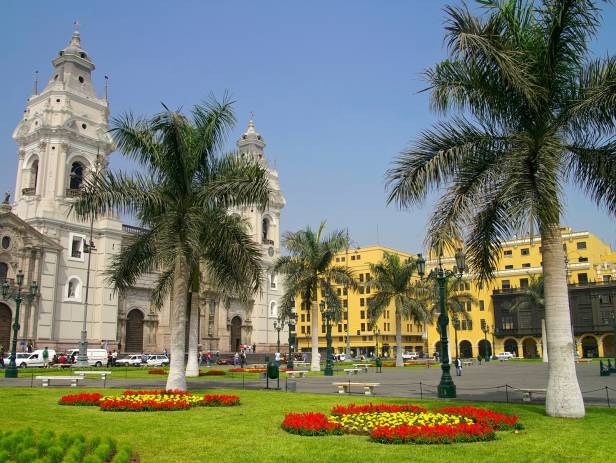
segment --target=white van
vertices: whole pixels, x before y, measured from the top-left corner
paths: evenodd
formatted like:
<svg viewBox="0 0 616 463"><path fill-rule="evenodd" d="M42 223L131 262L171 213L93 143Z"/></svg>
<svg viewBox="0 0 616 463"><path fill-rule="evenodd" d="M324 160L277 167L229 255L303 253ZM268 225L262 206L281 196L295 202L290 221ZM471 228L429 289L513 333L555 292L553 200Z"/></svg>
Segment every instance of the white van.
<svg viewBox="0 0 616 463"><path fill-rule="evenodd" d="M33 351L31 354L25 354L29 356L21 359L19 355L17 357L16 365L21 368L32 367L44 367L43 354L43 349ZM49 353L48 361L50 364L56 352L52 349L48 349L48 355Z"/></svg>
<svg viewBox="0 0 616 463"><path fill-rule="evenodd" d="M89 365L97 367L101 367L107 363L107 351L104 349L87 349L87 353L88 361ZM67 356L69 360L74 353L76 360L79 354L79 349L74 349L67 352Z"/></svg>

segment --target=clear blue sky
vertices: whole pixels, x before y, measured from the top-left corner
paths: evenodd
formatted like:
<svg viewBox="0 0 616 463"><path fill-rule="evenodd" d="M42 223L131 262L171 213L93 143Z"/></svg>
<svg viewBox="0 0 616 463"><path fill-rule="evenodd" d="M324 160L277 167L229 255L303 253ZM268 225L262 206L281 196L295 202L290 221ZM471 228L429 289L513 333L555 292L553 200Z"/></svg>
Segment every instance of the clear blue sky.
<svg viewBox="0 0 616 463"><path fill-rule="evenodd" d="M160 103L186 108L213 93L219 97L228 89L236 100L238 125L230 140L230 148L245 126L251 110L255 112L255 124L267 143L266 154L279 171L287 205L283 212L282 230L293 230L326 219L330 227L349 228L355 243L364 246L376 243L417 252L425 236L425 223L431 204L405 212L385 205L383 176L393 156L436 118L429 112L426 95L416 93L422 88L421 71L444 57L442 7L451 1L424 0L352 1L160 1L30 2L7 0L2 2L0 87L4 93L0 116L1 190L13 192L18 151L11 137L32 89L34 70L39 70L44 85L51 73L51 60L69 41L74 19L81 23L82 43L97 65L93 80L101 93L105 74L110 76L110 101L113 116L126 111L147 115L160 110ZM614 246L616 242L616 223L574 190L568 190L565 224L593 231ZM616 7L608 5L600 35L591 46L595 54L616 53ZM117 153L112 156L112 168L126 166Z"/></svg>

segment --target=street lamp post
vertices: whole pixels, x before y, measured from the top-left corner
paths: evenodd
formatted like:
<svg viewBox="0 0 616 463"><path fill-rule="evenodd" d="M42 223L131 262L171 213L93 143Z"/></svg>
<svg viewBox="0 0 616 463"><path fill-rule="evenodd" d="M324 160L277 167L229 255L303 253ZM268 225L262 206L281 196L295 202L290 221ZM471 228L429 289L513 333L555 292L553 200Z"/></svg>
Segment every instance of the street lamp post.
<svg viewBox="0 0 616 463"><path fill-rule="evenodd" d="M458 339L458 331L460 327L460 321L457 315L454 315L452 319L452 324L454 329L455 341L456 358L459 358Z"/></svg>
<svg viewBox="0 0 616 463"><path fill-rule="evenodd" d="M453 276L460 277L466 267L464 254L458 249L455 254L455 257L458 273L443 269L440 255L439 258L438 267L430 272L430 276L436 280L438 285L439 303L439 309L440 313L437 322L440 329L441 345L442 356L441 363L442 373L440 382L437 389L438 398L456 398L456 387L450 373L451 368L448 350L449 350L448 329L449 319L446 307L446 281ZM422 279L425 274L425 260L420 253L417 256L417 264L418 274Z"/></svg>
<svg viewBox="0 0 616 463"><path fill-rule="evenodd" d="M288 321L288 328L289 332L288 335L289 353L287 361L287 369L293 370L294 366L294 361L293 357L294 353L294 349L293 348L295 335L294 337L295 325L295 314L291 314Z"/></svg>
<svg viewBox="0 0 616 463"><path fill-rule="evenodd" d="M2 295L4 300L13 299L15 302L15 316L13 326L13 336L11 348L11 356L8 367L5 372L5 378L18 378L18 373L16 361L17 342L18 334L20 328L19 321L20 306L23 300L22 292L22 288L24 277L23 273L20 269L16 276L16 286L12 287L7 280L2 285ZM33 281L31 282L29 294L25 296L31 300L36 296L38 289L37 283Z"/></svg>
<svg viewBox="0 0 616 463"><path fill-rule="evenodd" d="M495 355L496 350L495 343L494 326L491 327L492 346L491 351L493 359L496 357L494 357Z"/></svg>
<svg viewBox="0 0 616 463"><path fill-rule="evenodd" d="M484 333L484 359L487 363L489 361L490 357L488 354L488 348L487 350L488 343L487 338L487 334L489 331L487 324L484 320L481 325L481 329Z"/></svg>
<svg viewBox="0 0 616 463"><path fill-rule="evenodd" d="M280 332L283 328L283 324L282 322L278 320L274 320L273 324L274 326L274 328L277 332L277 352L280 353Z"/></svg>
<svg viewBox="0 0 616 463"><path fill-rule="evenodd" d="M327 309L325 301L321 301L320 305L320 309L323 317L326 322L326 341L327 345L326 350L326 365L324 371L324 376L333 376L333 361L332 346L331 325L332 315L331 310Z"/></svg>

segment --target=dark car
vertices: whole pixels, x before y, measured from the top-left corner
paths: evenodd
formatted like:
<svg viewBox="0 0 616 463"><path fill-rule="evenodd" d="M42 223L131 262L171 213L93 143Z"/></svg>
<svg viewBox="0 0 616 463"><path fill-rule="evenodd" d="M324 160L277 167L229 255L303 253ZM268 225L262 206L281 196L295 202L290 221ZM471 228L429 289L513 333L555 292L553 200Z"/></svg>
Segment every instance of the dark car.
<svg viewBox="0 0 616 463"><path fill-rule="evenodd" d="M234 359L232 358L220 358L216 363L219 365L233 365L234 363Z"/></svg>

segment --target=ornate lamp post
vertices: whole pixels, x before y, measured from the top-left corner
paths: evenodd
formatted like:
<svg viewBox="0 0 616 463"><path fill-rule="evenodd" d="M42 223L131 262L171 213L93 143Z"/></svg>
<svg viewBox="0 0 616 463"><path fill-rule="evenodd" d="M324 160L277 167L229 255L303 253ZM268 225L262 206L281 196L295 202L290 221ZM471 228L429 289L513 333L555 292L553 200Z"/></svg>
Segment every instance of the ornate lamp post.
<svg viewBox="0 0 616 463"><path fill-rule="evenodd" d="M438 398L456 398L456 388L450 373L450 368L448 330L449 319L446 307L446 283L448 279L454 276L459 278L466 267L465 257L462 251L458 249L455 254L456 265L458 273L443 269L440 255L437 268L431 271L429 277L435 279L438 285L439 301L439 308L440 314L437 322L440 330L442 358L441 363L442 373L440 382L437 389ZM425 260L420 253L417 256L417 268L419 276L423 278L425 274Z"/></svg>
<svg viewBox="0 0 616 463"><path fill-rule="evenodd" d="M277 352L280 353L280 332L283 328L283 325L282 321L276 319L273 323L274 327L274 328L277 332Z"/></svg>
<svg viewBox="0 0 616 463"><path fill-rule="evenodd" d="M333 376L333 363L332 344L331 325L332 315L331 310L327 309L325 301L321 301L320 306L320 310L322 314L323 318L326 323L326 340L327 344L326 353L326 365L324 371L324 376Z"/></svg>
<svg viewBox="0 0 616 463"><path fill-rule="evenodd" d="M295 337L294 333L295 329L295 317L297 316L293 313L289 318L288 323L288 331L289 329L288 335L289 353L287 361L287 369L294 369L294 358L293 360L294 351L293 347L294 345Z"/></svg>
<svg viewBox="0 0 616 463"><path fill-rule="evenodd" d="M11 348L11 356L9 365L5 372L5 378L18 378L18 372L16 362L17 340L20 327L19 322L20 305L23 300L22 292L22 288L24 277L23 273L20 269L16 276L16 286L12 287L7 280L2 285L2 295L4 300L13 299L15 302L15 316L13 326L13 336ZM25 295L30 300L36 296L38 289L37 283L33 281L31 282L29 294Z"/></svg>
<svg viewBox="0 0 616 463"><path fill-rule="evenodd" d="M489 331L487 324L484 320L482 320L481 329L484 333L484 359L487 363L489 361L490 357L488 354L488 348L487 350L488 343L487 338L487 334Z"/></svg>
<svg viewBox="0 0 616 463"><path fill-rule="evenodd" d="M456 354L456 358L459 358L458 339L458 334L457 334L460 327L460 321L456 313L452 318L452 324L454 329Z"/></svg>

